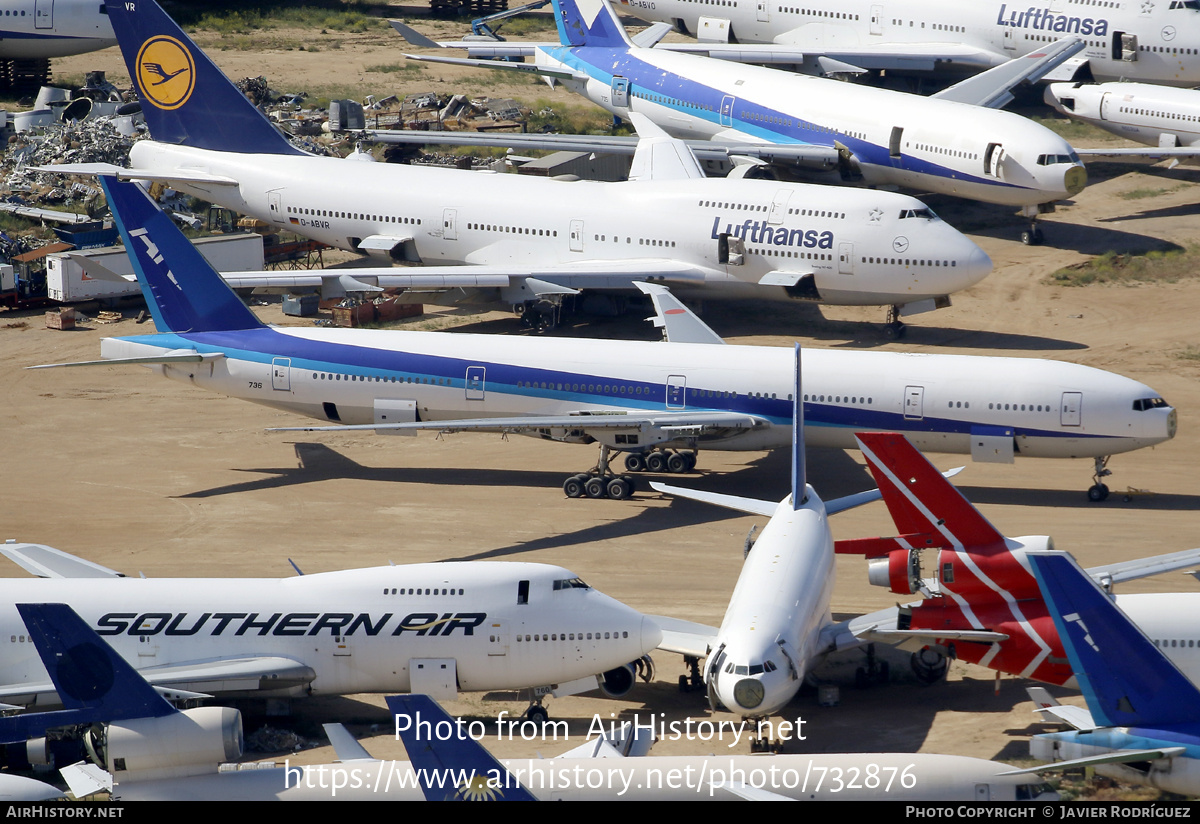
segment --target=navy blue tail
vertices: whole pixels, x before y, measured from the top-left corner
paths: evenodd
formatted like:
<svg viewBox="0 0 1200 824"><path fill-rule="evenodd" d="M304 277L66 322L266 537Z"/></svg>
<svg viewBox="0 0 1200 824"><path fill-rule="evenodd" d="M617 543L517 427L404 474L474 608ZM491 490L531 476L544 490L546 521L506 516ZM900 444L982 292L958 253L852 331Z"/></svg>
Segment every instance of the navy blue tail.
<svg viewBox="0 0 1200 824"><path fill-rule="evenodd" d="M633 46L627 34L607 0L553 0L557 26L562 46L625 49Z"/></svg>
<svg viewBox="0 0 1200 824"><path fill-rule="evenodd" d="M427 801L472 801L477 800L532 801L536 800L483 746L473 739L429 696L421 694L387 696L388 707L396 717L396 732L402 739Z"/></svg>
<svg viewBox="0 0 1200 824"><path fill-rule="evenodd" d="M134 2L112 2L106 7L131 78L141 99L143 112L152 137L156 141L218 151L244 153L301 154L231 82L165 13L154 0L138 0Z"/></svg>
<svg viewBox="0 0 1200 824"><path fill-rule="evenodd" d="M101 184L159 332L198 332L243 330L263 326L257 318L232 291L193 245L137 185L102 176Z"/></svg>
<svg viewBox="0 0 1200 824"><path fill-rule="evenodd" d="M1059 553L1033 552L1027 554L1092 715L1098 725L1108 727L1132 726L1158 728L1200 721L1200 692L1130 620L1069 555Z"/></svg>
<svg viewBox="0 0 1200 824"><path fill-rule="evenodd" d="M63 726L172 715L177 711L83 621L69 606L62 604L18 604L17 608L65 709L61 711L24 714L0 718L0 743L16 743L44 735L46 730Z"/></svg>

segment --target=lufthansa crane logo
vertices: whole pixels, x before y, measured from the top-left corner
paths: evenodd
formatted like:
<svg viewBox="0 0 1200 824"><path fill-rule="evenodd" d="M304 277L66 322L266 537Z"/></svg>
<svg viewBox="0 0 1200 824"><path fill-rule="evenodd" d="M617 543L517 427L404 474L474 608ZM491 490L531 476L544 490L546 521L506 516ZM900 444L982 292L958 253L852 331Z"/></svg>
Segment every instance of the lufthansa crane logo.
<svg viewBox="0 0 1200 824"><path fill-rule="evenodd" d="M159 35L145 41L138 54L136 64L138 86L143 98L162 110L173 110L179 108L189 99L195 84L195 63L188 49L179 41L169 36Z"/></svg>

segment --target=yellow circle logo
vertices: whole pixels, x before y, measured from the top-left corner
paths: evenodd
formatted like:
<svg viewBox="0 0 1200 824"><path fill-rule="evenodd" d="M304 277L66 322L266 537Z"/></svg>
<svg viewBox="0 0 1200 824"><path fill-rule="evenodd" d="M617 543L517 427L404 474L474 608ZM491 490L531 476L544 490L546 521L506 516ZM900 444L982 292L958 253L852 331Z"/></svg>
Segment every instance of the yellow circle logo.
<svg viewBox="0 0 1200 824"><path fill-rule="evenodd" d="M188 49L179 41L171 37L160 35L147 40L140 49L137 58L137 81L142 97L161 109L172 110L179 108L189 99L195 84L195 63Z"/></svg>

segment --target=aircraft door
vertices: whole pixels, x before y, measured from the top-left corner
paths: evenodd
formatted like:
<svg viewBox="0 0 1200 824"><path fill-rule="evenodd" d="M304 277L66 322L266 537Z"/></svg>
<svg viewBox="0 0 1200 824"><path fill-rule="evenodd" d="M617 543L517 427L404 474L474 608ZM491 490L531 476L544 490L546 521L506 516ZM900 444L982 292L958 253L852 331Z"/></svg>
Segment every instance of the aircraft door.
<svg viewBox="0 0 1200 824"><path fill-rule="evenodd" d="M274 190L268 192L269 211L273 222L282 225L287 225L287 220L284 215L281 200L281 190Z"/></svg>
<svg viewBox="0 0 1200 824"><path fill-rule="evenodd" d="M889 155L891 159L900 159L902 154L903 128L898 126L892 128L889 141Z"/></svg>
<svg viewBox="0 0 1200 824"><path fill-rule="evenodd" d="M457 241L456 214L456 209L449 209L444 209L443 216L443 240Z"/></svg>
<svg viewBox="0 0 1200 824"><path fill-rule="evenodd" d="M772 201L768 218L768 224L777 225L782 223L787 210L787 204L792 192L792 189L780 189L776 193Z"/></svg>
<svg viewBox="0 0 1200 824"><path fill-rule="evenodd" d="M872 35L882 35L883 17L883 8L880 4L871 6L870 21L870 29L869 33Z"/></svg>
<svg viewBox="0 0 1200 824"><path fill-rule="evenodd" d="M584 220L571 220L569 237L570 251L577 252L583 252L584 235L583 237L584 225Z"/></svg>
<svg viewBox="0 0 1200 824"><path fill-rule="evenodd" d="M769 22L770 18L769 13L769 0L758 0L757 7L757 18L758 22Z"/></svg>
<svg viewBox="0 0 1200 824"><path fill-rule="evenodd" d="M467 366L465 380L466 401L483 401L485 398L485 380L486 366Z"/></svg>
<svg viewBox="0 0 1200 824"><path fill-rule="evenodd" d="M272 386L273 390L286 391L290 391L290 358L274 358L272 362Z"/></svg>
<svg viewBox="0 0 1200 824"><path fill-rule="evenodd" d="M504 621L496 620L491 623L488 628L488 653L489 657L499 657L506 656L508 651L508 633Z"/></svg>
<svg viewBox="0 0 1200 824"><path fill-rule="evenodd" d="M686 378L682 376L673 375L668 377L666 388L666 407L669 409L676 409L681 410L685 408L686 404Z"/></svg>
<svg viewBox="0 0 1200 824"><path fill-rule="evenodd" d="M731 127L733 118L734 107L736 102L736 97L727 95L723 97L720 109L720 122L723 127Z"/></svg>
<svg viewBox="0 0 1200 824"><path fill-rule="evenodd" d="M984 783L975 785L975 802L983 802L990 801L990 785Z"/></svg>
<svg viewBox="0 0 1200 824"><path fill-rule="evenodd" d="M1111 47L1111 56L1114 61L1137 62L1139 48L1137 35L1119 31L1114 31Z"/></svg>
<svg viewBox="0 0 1200 824"><path fill-rule="evenodd" d="M614 76L611 82L611 95L612 105L616 108L628 108L629 104L629 81L626 77Z"/></svg>
<svg viewBox="0 0 1200 824"><path fill-rule="evenodd" d="M1081 426L1081 416L1082 396L1082 392L1064 392L1062 395L1062 403L1060 417L1061 424L1064 426L1072 426L1076 427Z"/></svg>
<svg viewBox="0 0 1200 824"><path fill-rule="evenodd" d="M1002 179L1002 166L1005 155L1004 147L998 143L989 143L984 155L984 169L985 173L998 179Z"/></svg>
<svg viewBox="0 0 1200 824"><path fill-rule="evenodd" d="M1016 50L1016 45L1015 36L1013 28L1007 26L1004 31L1003 42L1003 47L1008 50Z"/></svg>
<svg viewBox="0 0 1200 824"><path fill-rule="evenodd" d="M54 0L36 0L35 5L35 28L40 29L48 29L53 28L54 24L53 19L53 10Z"/></svg>
<svg viewBox="0 0 1200 824"><path fill-rule="evenodd" d="M839 274L854 274L854 268L853 263L854 259L853 242L843 242L839 244Z"/></svg>
<svg viewBox="0 0 1200 824"><path fill-rule="evenodd" d="M904 402L904 418L907 420L919 420L923 419L923 386L907 386L905 391Z"/></svg>

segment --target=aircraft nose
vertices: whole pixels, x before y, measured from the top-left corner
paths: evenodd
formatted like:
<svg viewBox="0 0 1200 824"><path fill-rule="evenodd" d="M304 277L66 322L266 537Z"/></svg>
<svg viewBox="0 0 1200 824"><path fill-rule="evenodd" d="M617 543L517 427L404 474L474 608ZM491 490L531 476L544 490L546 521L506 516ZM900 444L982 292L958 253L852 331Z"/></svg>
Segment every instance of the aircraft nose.
<svg viewBox="0 0 1200 824"><path fill-rule="evenodd" d="M993 269L993 264L989 256L982 249L975 245L973 250L968 254L965 263L965 274L970 286L980 281L989 275Z"/></svg>
<svg viewBox="0 0 1200 824"><path fill-rule="evenodd" d="M1177 429L1177 411L1173 408L1171 408L1167 416L1167 424L1166 428L1167 432L1167 440L1172 439L1175 437Z"/></svg>
<svg viewBox="0 0 1200 824"><path fill-rule="evenodd" d="M1078 163L1066 170L1064 177L1064 186L1069 196L1073 196L1083 190L1087 184L1087 172L1082 163Z"/></svg>

